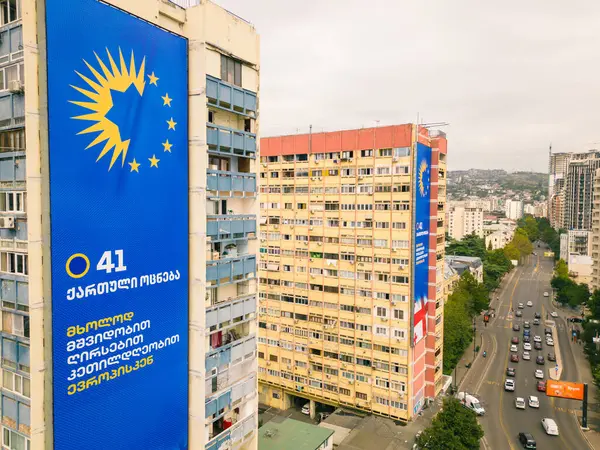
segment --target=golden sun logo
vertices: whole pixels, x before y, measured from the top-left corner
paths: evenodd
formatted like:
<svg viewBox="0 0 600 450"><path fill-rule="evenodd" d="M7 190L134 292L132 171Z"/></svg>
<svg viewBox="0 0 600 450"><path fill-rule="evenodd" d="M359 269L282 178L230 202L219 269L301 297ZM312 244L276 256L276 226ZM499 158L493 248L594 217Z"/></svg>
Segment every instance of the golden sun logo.
<svg viewBox="0 0 600 450"><path fill-rule="evenodd" d="M119 48L119 66L117 65L108 49L107 51L108 66L94 51L101 73L84 59L83 61L96 80L93 80L78 72L77 75L88 85L91 90L71 85L71 87L92 101L70 101L74 104L88 110L87 114L76 116L72 119L94 122L92 125L82 130L78 134L100 133L86 146L86 150L104 142L104 146L98 155L97 162L112 151L112 155L109 167L109 171L120 156L124 166L131 139L123 139L118 125L106 117L108 113L113 107L113 102L111 90L124 93L132 84L141 98L144 92L145 82L145 57L137 69L133 50L128 67Z"/></svg>
<svg viewBox="0 0 600 450"><path fill-rule="evenodd" d="M426 161L422 160L418 170L418 186L420 194L423 198L426 194L427 196L427 192L429 185L429 180L425 179L426 175L427 175L428 165Z"/></svg>

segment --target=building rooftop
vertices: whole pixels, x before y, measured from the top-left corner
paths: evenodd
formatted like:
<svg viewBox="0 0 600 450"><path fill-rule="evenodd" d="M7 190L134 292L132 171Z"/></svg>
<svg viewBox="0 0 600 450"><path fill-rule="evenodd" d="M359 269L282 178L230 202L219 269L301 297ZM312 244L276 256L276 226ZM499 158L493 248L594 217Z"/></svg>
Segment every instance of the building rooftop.
<svg viewBox="0 0 600 450"><path fill-rule="evenodd" d="M258 447L262 450L314 450L321 446L335 431L287 418L284 421L277 423L273 421L268 422L259 429L259 438Z"/></svg>
<svg viewBox="0 0 600 450"><path fill-rule="evenodd" d="M482 265L482 260L478 257L472 257L456 255L445 255L445 261L449 264L455 269L460 266L465 265L469 267L477 268Z"/></svg>

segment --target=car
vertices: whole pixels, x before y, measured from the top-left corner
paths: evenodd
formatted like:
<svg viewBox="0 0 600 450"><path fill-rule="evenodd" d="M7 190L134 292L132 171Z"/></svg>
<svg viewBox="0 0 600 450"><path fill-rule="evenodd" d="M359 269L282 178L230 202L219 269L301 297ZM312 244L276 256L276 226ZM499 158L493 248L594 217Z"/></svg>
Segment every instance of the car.
<svg viewBox="0 0 600 450"><path fill-rule="evenodd" d="M310 403L307 403L302 406L301 413L306 415L310 415Z"/></svg>
<svg viewBox="0 0 600 450"><path fill-rule="evenodd" d="M545 296L543 297L549 297L549 294L546 290L543 295Z"/></svg>
<svg viewBox="0 0 600 450"><path fill-rule="evenodd" d="M528 399L528 403L529 407L534 408L539 408L539 400L537 396L529 396Z"/></svg>
<svg viewBox="0 0 600 450"><path fill-rule="evenodd" d="M521 302L519 303L518 304L518 309L522 309L524 308L524 304Z"/></svg>
<svg viewBox="0 0 600 450"><path fill-rule="evenodd" d="M529 335L525 335L523 338L523 342L528 343L530 343L530 337Z"/></svg>
<svg viewBox="0 0 600 450"><path fill-rule="evenodd" d="M547 355L548 362L549 361L556 361L556 356L553 352L549 352Z"/></svg>
<svg viewBox="0 0 600 450"><path fill-rule="evenodd" d="M535 350L542 350L542 346L541 342L535 342L534 345Z"/></svg>
<svg viewBox="0 0 600 450"><path fill-rule="evenodd" d="M543 418L541 422L546 434L551 435L558 436L559 434L558 427L556 423L553 419L549 418Z"/></svg>
<svg viewBox="0 0 600 450"><path fill-rule="evenodd" d="M519 441L523 446L526 449L536 449L536 442L532 435L529 433L524 432L520 432L519 435Z"/></svg>
<svg viewBox="0 0 600 450"><path fill-rule="evenodd" d="M552 330L549 328L545 328L544 330L544 334L547 335L553 336L552 335Z"/></svg>
<svg viewBox="0 0 600 450"><path fill-rule="evenodd" d="M553 339L549 338L546 341L546 345L550 346L554 346L554 342Z"/></svg>
<svg viewBox="0 0 600 450"><path fill-rule="evenodd" d="M506 379L505 382L504 387L505 391L514 391L515 389L515 383L513 379Z"/></svg>
<svg viewBox="0 0 600 450"><path fill-rule="evenodd" d="M546 382L541 380L539 381L538 381L536 385L537 391L541 392L545 392L546 390Z"/></svg>
<svg viewBox="0 0 600 450"><path fill-rule="evenodd" d="M510 350L510 351L514 353L514 352L518 352L518 347L515 345L511 345Z"/></svg>
<svg viewBox="0 0 600 450"><path fill-rule="evenodd" d="M531 332L530 329L526 328L524 328L523 333L524 336L530 336Z"/></svg>
<svg viewBox="0 0 600 450"><path fill-rule="evenodd" d="M535 378L539 379L543 379L544 378L544 374L543 371L538 369L539 370L535 370L534 374Z"/></svg>
<svg viewBox="0 0 600 450"><path fill-rule="evenodd" d="M545 364L544 357L540 355L536 357L536 364L540 365L544 365Z"/></svg>
<svg viewBox="0 0 600 450"><path fill-rule="evenodd" d="M528 307L533 307L533 305L532 301L528 301L527 304Z"/></svg>
<svg viewBox="0 0 600 450"><path fill-rule="evenodd" d="M528 351L524 351L523 354L523 360L530 360L531 358L530 353Z"/></svg>
<svg viewBox="0 0 600 450"><path fill-rule="evenodd" d="M528 321L524 321L523 325L524 329L530 329L530 322Z"/></svg>
<svg viewBox="0 0 600 450"><path fill-rule="evenodd" d="M527 351L531 351L532 348L530 343L526 342L523 345L523 349Z"/></svg>
<svg viewBox="0 0 600 450"><path fill-rule="evenodd" d="M520 325L516 323L514 324L513 325L513 331L520 331Z"/></svg>
<svg viewBox="0 0 600 450"><path fill-rule="evenodd" d="M556 311L553 311L550 313L551 317L556 318L558 317L558 315Z"/></svg>
<svg viewBox="0 0 600 450"><path fill-rule="evenodd" d="M324 412L319 412L317 415L317 420L319 423L326 419L330 416L330 413Z"/></svg>
<svg viewBox="0 0 600 450"><path fill-rule="evenodd" d="M515 407L518 409L526 409L526 404L524 398L520 397L516 397L515 400Z"/></svg>
<svg viewBox="0 0 600 450"><path fill-rule="evenodd" d="M539 312L535 312L534 314L534 318L539 319L541 318L541 313Z"/></svg>
<svg viewBox="0 0 600 450"><path fill-rule="evenodd" d="M532 322L534 326L539 326L540 324L540 320L538 318L534 318L533 322Z"/></svg>
<svg viewBox="0 0 600 450"><path fill-rule="evenodd" d="M522 312L523 311L517 310L515 314L516 317L522 317Z"/></svg>
<svg viewBox="0 0 600 450"><path fill-rule="evenodd" d="M511 362L519 362L519 355L515 353L513 353L510 358Z"/></svg>
<svg viewBox="0 0 600 450"><path fill-rule="evenodd" d="M540 336L539 335L535 335L533 339L534 339L534 342L541 343L542 341Z"/></svg>
<svg viewBox="0 0 600 450"><path fill-rule="evenodd" d="M516 376L516 372L515 368L509 367L507 367L506 372L506 376L513 377L515 377Z"/></svg>
<svg viewBox="0 0 600 450"><path fill-rule="evenodd" d="M514 344L519 344L519 338L518 336L514 336L513 338L512 336L511 343Z"/></svg>

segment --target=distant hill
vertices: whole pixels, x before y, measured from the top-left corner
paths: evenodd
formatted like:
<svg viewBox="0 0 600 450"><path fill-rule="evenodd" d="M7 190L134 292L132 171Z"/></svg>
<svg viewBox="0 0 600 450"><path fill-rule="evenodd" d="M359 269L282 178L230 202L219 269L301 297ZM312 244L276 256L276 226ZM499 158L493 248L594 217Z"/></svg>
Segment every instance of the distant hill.
<svg viewBox="0 0 600 450"><path fill-rule="evenodd" d="M455 198L461 198L467 196L485 197L489 195L501 196L507 192L513 192L521 194L528 198L538 200L547 195L548 183L548 175L544 173L532 172L515 172L509 173L505 170L497 169L484 170L478 169L448 171L448 193Z"/></svg>

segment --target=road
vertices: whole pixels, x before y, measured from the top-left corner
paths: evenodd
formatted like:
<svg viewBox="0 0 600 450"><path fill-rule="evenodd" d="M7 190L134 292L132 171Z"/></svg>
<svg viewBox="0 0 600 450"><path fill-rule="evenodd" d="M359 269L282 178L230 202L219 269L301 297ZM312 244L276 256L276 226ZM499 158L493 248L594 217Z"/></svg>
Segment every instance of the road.
<svg viewBox="0 0 600 450"><path fill-rule="evenodd" d="M537 392L534 371L543 368L546 381L550 370L555 370L555 363L547 361L547 352L557 350L546 345L544 337L545 320L549 312L554 311L550 299L543 296L544 291L551 292L550 283L553 267L553 260L532 254L526 263L513 271L506 285L495 302L496 314L485 328L478 327L477 336L483 343L483 348L487 353L487 358L478 361L479 365L468 374L461 390L473 391L480 399L487 413L479 420L486 432L481 446L485 449L499 450L523 448L518 441L518 432L529 432L535 437L538 449L548 449L581 450L590 448L583 436L574 413L581 405L579 401L547 397L544 392ZM555 319L560 353L562 357L562 369L561 380L577 381L578 375L572 352L565 317ZM542 316L541 326L531 326L532 345L535 334L541 336L543 341L543 351L531 351L531 361L522 360L523 346L523 321L533 322L535 312L540 312ZM516 410L514 403L516 396L526 398L530 395L538 396L540 403L539 410L527 407L523 410ZM559 436L546 436L540 422L545 416L555 420L559 429ZM504 387L507 366L514 367L516 371L516 392L505 392ZM513 336L519 336L519 363L509 363L510 353L510 341ZM511 309L517 310L519 302L525 305L531 300L534 306L522 308L523 318L511 317ZM535 357L542 354L546 360L545 366L536 365ZM513 322L521 324L521 331L515 333L512 329ZM535 248L537 255L543 255L541 249Z"/></svg>

